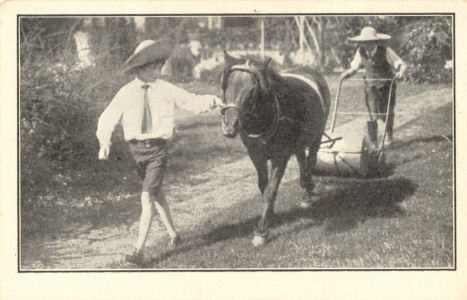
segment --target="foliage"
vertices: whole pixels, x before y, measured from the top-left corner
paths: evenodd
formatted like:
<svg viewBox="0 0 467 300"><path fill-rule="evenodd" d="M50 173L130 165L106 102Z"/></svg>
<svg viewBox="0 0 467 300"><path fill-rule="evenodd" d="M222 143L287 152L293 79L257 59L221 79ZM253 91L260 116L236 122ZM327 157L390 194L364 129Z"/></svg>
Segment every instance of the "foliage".
<svg viewBox="0 0 467 300"><path fill-rule="evenodd" d="M202 39L204 43L210 47L221 50L232 50L253 49L258 47L260 43L260 34L258 25L253 27L230 27L221 29L217 29L207 30L201 33L203 37Z"/></svg>
<svg viewBox="0 0 467 300"><path fill-rule="evenodd" d="M147 17L145 23L145 31L142 33L141 40L148 39L154 39L156 40L164 37L173 39L177 44L188 43L188 35L192 29L197 27L196 22L197 18L192 18L186 17L182 18L176 17Z"/></svg>
<svg viewBox="0 0 467 300"><path fill-rule="evenodd" d="M215 69L207 70L201 70L200 75L200 79L201 81L206 83L207 84L216 85L220 85L220 80L224 67L223 65L219 65L214 68Z"/></svg>
<svg viewBox="0 0 467 300"><path fill-rule="evenodd" d="M328 26L327 31L329 38L328 43L336 49L337 56L341 58L343 67L348 68L355 52L356 46L354 43L348 41L347 37L355 36L359 34L361 29L366 26L373 26L379 32L390 34L393 38L384 44L389 46L405 61L408 66L406 73L406 80L413 83L430 82L450 82L452 79L452 70L443 68L447 61L452 59L452 26L450 17L438 16L367 16L363 17L347 17L333 18Z"/></svg>
<svg viewBox="0 0 467 300"><path fill-rule="evenodd" d="M94 126L89 125L95 123L98 105L93 104L97 97L109 97L105 93L110 87L103 84L102 80L98 80L91 70L70 70L67 66L55 64L46 58L44 58L21 68L21 100L20 104L21 116L21 133L23 180L36 179L46 180L47 176L42 178L41 173L47 170L58 170L77 167L95 148ZM41 168L32 167L41 162L45 163ZM37 186L37 184L26 184L25 187ZM102 89L97 89L99 84Z"/></svg>
<svg viewBox="0 0 467 300"><path fill-rule="evenodd" d="M193 79L193 72L197 62L195 57L192 54L190 48L186 45L180 45L174 49L172 54L167 61L165 68L166 68L165 72L175 81L189 81Z"/></svg>
<svg viewBox="0 0 467 300"><path fill-rule="evenodd" d="M73 35L82 23L82 19L78 18L20 18L19 26L20 36L20 53L21 65L26 61L34 61L44 53L48 53L52 56L56 56L58 59L62 58L64 53L74 53L76 49L74 46Z"/></svg>
<svg viewBox="0 0 467 300"><path fill-rule="evenodd" d="M89 35L89 41L91 53L95 60L96 65L98 69L102 68L107 69L111 66L120 66L133 52L137 44L137 38L134 21L127 22L125 18L105 18L104 25L96 19L92 19L92 24L86 30Z"/></svg>
<svg viewBox="0 0 467 300"><path fill-rule="evenodd" d="M97 153L97 142L95 134L97 116L103 109L106 103L118 89L125 79L114 75L117 70L114 63L99 67L78 68L76 56L73 51L74 43L63 39L48 39L60 34L54 34L51 30L59 30L67 32L67 37L74 32L73 25L79 23L49 20L50 24L41 19L26 20L21 28L20 77L20 124L21 154L21 185L23 212L30 212L38 206L38 195L45 193L50 186L66 184L66 174L78 169L93 168ZM95 57L99 61L112 61L112 53L108 52Z"/></svg>
<svg viewBox="0 0 467 300"><path fill-rule="evenodd" d="M433 17L428 20L420 20L411 23L404 27L402 34L402 40L405 42L400 44L401 53L408 65L406 75L409 81L417 83L424 82L450 82L452 79L452 70L444 67L447 61L452 59L452 27L448 17Z"/></svg>

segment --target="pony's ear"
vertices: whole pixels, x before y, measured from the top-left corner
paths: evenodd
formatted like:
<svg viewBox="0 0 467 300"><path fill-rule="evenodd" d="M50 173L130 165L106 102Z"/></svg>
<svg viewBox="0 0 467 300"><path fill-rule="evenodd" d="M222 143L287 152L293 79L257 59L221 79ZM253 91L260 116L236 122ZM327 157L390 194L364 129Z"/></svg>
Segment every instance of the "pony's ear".
<svg viewBox="0 0 467 300"><path fill-rule="evenodd" d="M224 51L224 60L226 65L232 65L241 64L242 61L239 59L232 56L225 50Z"/></svg>
<svg viewBox="0 0 467 300"><path fill-rule="evenodd" d="M272 60L272 59L273 58L270 57L266 58L266 59L264 63L264 69L267 69L269 66Z"/></svg>

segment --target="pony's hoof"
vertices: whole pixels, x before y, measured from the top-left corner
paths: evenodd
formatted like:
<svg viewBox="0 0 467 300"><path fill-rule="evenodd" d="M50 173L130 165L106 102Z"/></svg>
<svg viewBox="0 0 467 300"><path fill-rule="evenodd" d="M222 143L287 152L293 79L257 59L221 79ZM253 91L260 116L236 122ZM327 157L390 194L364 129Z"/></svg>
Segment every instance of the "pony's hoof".
<svg viewBox="0 0 467 300"><path fill-rule="evenodd" d="M267 241L265 237L259 235L255 235L252 241L252 243L255 247L259 247L265 245Z"/></svg>
<svg viewBox="0 0 467 300"><path fill-rule="evenodd" d="M314 207L318 201L319 200L317 196L313 194L311 196L307 194L305 194L302 199L300 203L300 207L304 209L309 209Z"/></svg>

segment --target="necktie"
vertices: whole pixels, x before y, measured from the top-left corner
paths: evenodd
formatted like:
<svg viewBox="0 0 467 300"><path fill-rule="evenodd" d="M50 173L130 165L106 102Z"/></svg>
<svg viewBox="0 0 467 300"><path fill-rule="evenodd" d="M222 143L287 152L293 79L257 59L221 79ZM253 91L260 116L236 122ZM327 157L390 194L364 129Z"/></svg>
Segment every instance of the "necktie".
<svg viewBox="0 0 467 300"><path fill-rule="evenodd" d="M144 107L142 125L142 133L150 133L152 130L152 121L151 112L148 99L148 88L151 87L147 84L145 84L141 87L144 89Z"/></svg>

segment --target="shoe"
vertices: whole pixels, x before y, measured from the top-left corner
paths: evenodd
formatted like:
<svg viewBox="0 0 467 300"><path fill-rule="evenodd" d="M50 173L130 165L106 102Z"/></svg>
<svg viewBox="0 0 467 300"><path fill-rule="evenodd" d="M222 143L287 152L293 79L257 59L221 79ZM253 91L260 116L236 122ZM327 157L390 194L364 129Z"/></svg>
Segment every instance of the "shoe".
<svg viewBox="0 0 467 300"><path fill-rule="evenodd" d="M169 246L171 247L169 248L174 248L178 246L182 241L180 236L178 233L175 237L171 238Z"/></svg>
<svg viewBox="0 0 467 300"><path fill-rule="evenodd" d="M387 147L388 148L393 146L393 138L388 136L385 139L384 143L384 147Z"/></svg>
<svg viewBox="0 0 467 300"><path fill-rule="evenodd" d="M144 263L144 256L143 251L134 249L134 251L129 254L125 255L125 260L130 263L134 264L138 266L142 266Z"/></svg>
<svg viewBox="0 0 467 300"><path fill-rule="evenodd" d="M370 143L366 145L366 150L370 155L374 155L378 153L380 151L380 147L377 147L379 146L373 143Z"/></svg>

